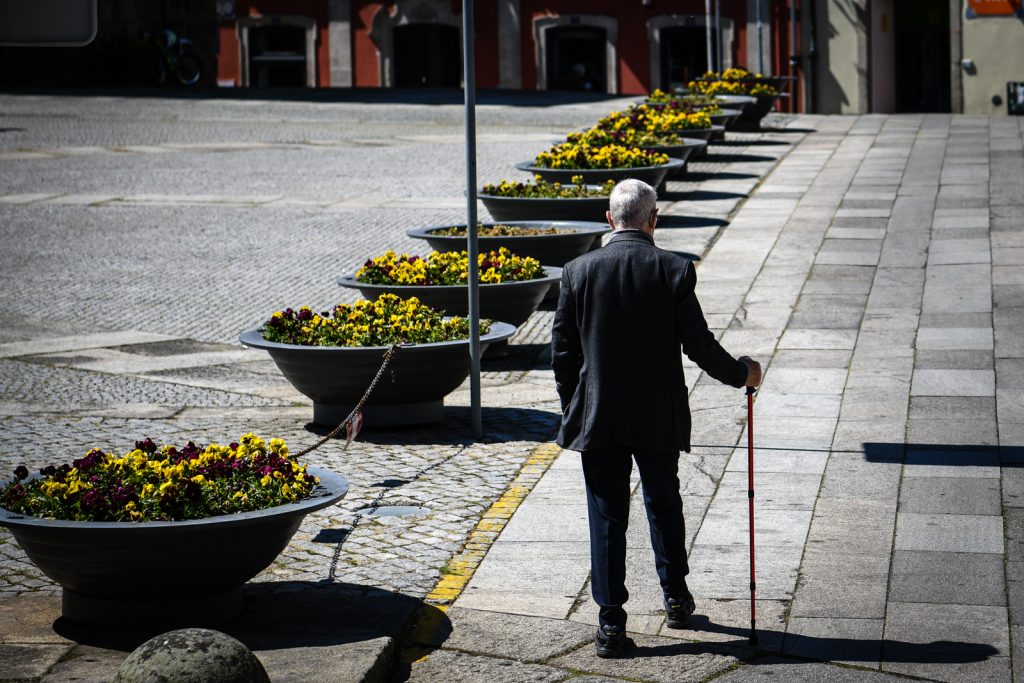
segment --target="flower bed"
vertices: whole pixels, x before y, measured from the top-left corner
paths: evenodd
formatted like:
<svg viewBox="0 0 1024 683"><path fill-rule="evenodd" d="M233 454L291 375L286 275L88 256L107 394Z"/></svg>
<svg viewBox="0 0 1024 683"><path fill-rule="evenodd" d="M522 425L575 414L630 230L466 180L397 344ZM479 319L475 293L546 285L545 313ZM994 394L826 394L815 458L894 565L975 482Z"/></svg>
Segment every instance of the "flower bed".
<svg viewBox="0 0 1024 683"><path fill-rule="evenodd" d="M275 312L262 328L264 339L272 342L305 346L360 347L388 346L398 343L433 343L465 339L469 337L469 322L461 318L444 318L441 313L413 298L404 299L392 294L385 294L374 301L362 300L352 304L340 304L330 311L318 314L307 306ZM481 325L481 332L486 333L490 324L485 320Z"/></svg>
<svg viewBox="0 0 1024 683"><path fill-rule="evenodd" d="M479 224L477 228L477 237L512 237L569 234L574 233L574 230L555 227L530 227L500 224L490 225ZM433 229L430 233L431 236L455 237L465 237L468 233L466 226L455 226L451 227Z"/></svg>
<svg viewBox="0 0 1024 683"><path fill-rule="evenodd" d="M16 513L51 519L99 522L135 522L189 520L260 510L307 497L319 481L307 473L305 467L289 456L287 447L281 439L271 439L269 444L251 432L228 446L213 444L201 448L190 442L180 449L169 445L159 447L149 438L136 442L134 450L120 457L96 448L71 463L43 468L39 477L29 479L28 469L22 466L15 469L16 480L0 489L0 507Z"/></svg>
<svg viewBox="0 0 1024 683"><path fill-rule="evenodd" d="M599 120L595 127L607 131L621 131L630 130L664 134L670 134L686 130L708 129L713 125L707 112L642 105L636 105L626 110L613 112Z"/></svg>
<svg viewBox="0 0 1024 683"><path fill-rule="evenodd" d="M482 200L486 201L485 195L491 197L543 199L597 198L608 198L615 184L613 180L597 186L585 184L581 175L572 176L568 183L554 182L548 182L538 175L532 183L526 183L504 180L497 184L485 183L480 194Z"/></svg>
<svg viewBox="0 0 1024 683"><path fill-rule="evenodd" d="M592 146L583 142L566 142L554 146L549 151L538 154L534 162L537 167L552 169L624 169L657 166L667 164L670 158L666 155L647 151L639 148L614 145Z"/></svg>
<svg viewBox="0 0 1024 683"><path fill-rule="evenodd" d="M691 92L707 95L749 95L753 96L778 94L777 88L761 74L753 74L743 69L736 68L726 70L720 74L715 72L708 72L700 78L690 82L687 86Z"/></svg>
<svg viewBox="0 0 1024 683"><path fill-rule="evenodd" d="M385 285L412 286L461 285L468 283L468 255L467 251L455 252L432 252L425 258L404 254L398 255L390 249L382 256L368 260L355 274L355 279L361 283ZM497 251L478 254L479 280L481 284L491 284L517 282L542 278L545 274L538 260L513 254L508 249L502 248Z"/></svg>

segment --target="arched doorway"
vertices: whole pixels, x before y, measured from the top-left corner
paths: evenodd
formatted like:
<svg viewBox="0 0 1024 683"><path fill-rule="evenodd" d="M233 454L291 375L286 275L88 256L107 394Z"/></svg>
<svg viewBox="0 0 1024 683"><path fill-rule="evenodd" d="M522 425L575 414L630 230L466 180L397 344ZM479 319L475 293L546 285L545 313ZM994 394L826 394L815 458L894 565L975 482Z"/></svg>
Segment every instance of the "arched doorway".
<svg viewBox="0 0 1024 683"><path fill-rule="evenodd" d="M660 32L660 82L656 86L664 89L682 87L709 70L707 42L707 32L705 26L690 21L685 25L664 27ZM712 31L712 54L717 54L716 35Z"/></svg>
<svg viewBox="0 0 1024 683"><path fill-rule="evenodd" d="M460 32L456 27L442 24L421 24L413 23L396 26L393 31L395 87L459 87L461 82Z"/></svg>
<svg viewBox="0 0 1024 683"><path fill-rule="evenodd" d="M599 92L607 92L607 32L602 27L588 26L560 26L549 29L546 36L547 40L547 77L548 89Z"/></svg>

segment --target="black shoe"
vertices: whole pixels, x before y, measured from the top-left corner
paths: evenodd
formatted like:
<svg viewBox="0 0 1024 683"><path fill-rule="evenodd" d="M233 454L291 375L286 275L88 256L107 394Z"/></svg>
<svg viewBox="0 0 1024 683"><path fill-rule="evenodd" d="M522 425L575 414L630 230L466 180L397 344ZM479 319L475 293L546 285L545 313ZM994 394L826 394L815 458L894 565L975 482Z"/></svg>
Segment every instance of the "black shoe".
<svg viewBox="0 0 1024 683"><path fill-rule="evenodd" d="M597 629L595 641L597 656L603 658L618 658L627 655L636 644L626 635L623 627L605 625Z"/></svg>
<svg viewBox="0 0 1024 683"><path fill-rule="evenodd" d="M681 629L686 628L695 609L695 604L693 596L687 591L684 598L680 600L673 598L667 598L665 604L667 619L667 627L673 629Z"/></svg>

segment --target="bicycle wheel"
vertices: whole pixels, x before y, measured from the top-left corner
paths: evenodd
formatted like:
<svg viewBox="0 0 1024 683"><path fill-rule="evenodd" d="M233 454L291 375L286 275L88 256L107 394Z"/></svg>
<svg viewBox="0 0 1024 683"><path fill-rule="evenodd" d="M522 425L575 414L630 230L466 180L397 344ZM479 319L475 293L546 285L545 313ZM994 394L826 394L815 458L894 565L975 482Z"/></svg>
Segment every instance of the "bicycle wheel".
<svg viewBox="0 0 1024 683"><path fill-rule="evenodd" d="M174 64L174 70L177 80L183 85L188 86L196 84L202 78L203 72L203 63L201 58L195 51L186 48L181 53L176 60Z"/></svg>

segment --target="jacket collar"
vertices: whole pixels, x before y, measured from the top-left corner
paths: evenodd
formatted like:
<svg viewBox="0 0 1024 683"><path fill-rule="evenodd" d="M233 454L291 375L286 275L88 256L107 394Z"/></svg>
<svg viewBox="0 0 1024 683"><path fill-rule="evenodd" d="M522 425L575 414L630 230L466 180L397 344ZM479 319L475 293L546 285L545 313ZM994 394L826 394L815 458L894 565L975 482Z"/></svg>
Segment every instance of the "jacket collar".
<svg viewBox="0 0 1024 683"><path fill-rule="evenodd" d="M645 232L638 229L621 229L613 231L608 243L622 241L640 241L645 242L651 245L655 245L653 237Z"/></svg>

